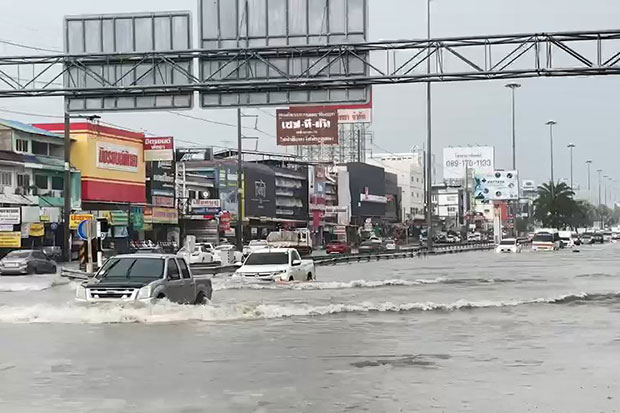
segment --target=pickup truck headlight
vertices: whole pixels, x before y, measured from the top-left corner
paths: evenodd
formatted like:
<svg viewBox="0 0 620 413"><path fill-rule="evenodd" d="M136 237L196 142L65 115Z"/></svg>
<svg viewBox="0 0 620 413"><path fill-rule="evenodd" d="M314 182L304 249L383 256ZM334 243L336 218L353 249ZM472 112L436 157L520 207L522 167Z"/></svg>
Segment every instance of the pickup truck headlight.
<svg viewBox="0 0 620 413"><path fill-rule="evenodd" d="M151 288L150 286L146 286L146 287L141 288L138 293L137 299L147 299L151 298Z"/></svg>
<svg viewBox="0 0 620 413"><path fill-rule="evenodd" d="M84 286L80 285L79 285L76 290L76 293L75 298L81 300L87 300L86 288Z"/></svg>

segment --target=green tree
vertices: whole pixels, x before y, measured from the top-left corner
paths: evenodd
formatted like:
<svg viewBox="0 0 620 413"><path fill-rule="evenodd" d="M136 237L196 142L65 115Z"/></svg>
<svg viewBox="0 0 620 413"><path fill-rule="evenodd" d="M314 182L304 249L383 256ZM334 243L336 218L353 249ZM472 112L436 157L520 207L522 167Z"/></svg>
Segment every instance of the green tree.
<svg viewBox="0 0 620 413"><path fill-rule="evenodd" d="M533 217L545 227L561 229L567 227L572 226L572 219L574 214L577 209L577 204L574 198L574 193L570 187L564 183L557 183L549 182L538 187L538 197L534 202L535 211Z"/></svg>
<svg viewBox="0 0 620 413"><path fill-rule="evenodd" d="M575 201L575 206L572 217L571 222L571 226L574 228L583 228L592 227L595 220L597 220L598 214L597 210L595 206L589 202L584 200Z"/></svg>

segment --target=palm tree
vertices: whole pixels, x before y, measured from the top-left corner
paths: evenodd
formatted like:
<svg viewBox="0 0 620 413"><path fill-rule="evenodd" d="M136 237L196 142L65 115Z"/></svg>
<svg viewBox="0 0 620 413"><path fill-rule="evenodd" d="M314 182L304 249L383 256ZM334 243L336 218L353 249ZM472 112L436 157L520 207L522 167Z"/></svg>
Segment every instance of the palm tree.
<svg viewBox="0 0 620 413"><path fill-rule="evenodd" d="M533 216L545 227L561 229L571 225L572 217L577 209L577 205L573 197L575 195L571 188L565 183L557 183L549 182L538 187L538 197L534 202L535 211Z"/></svg>

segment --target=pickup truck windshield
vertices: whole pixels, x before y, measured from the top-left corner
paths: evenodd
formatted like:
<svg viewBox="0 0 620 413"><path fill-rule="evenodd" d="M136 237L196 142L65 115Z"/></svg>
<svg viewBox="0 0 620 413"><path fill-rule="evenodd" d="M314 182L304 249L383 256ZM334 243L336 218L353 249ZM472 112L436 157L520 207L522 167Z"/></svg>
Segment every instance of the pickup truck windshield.
<svg viewBox="0 0 620 413"><path fill-rule="evenodd" d="M245 262L245 265L275 265L288 264L288 253L255 253L251 254Z"/></svg>
<svg viewBox="0 0 620 413"><path fill-rule="evenodd" d="M142 280L147 279L159 279L163 277L164 264L164 260L156 258L143 258L137 259L127 258L119 259L111 258L105 265L96 278L115 279L138 279Z"/></svg>

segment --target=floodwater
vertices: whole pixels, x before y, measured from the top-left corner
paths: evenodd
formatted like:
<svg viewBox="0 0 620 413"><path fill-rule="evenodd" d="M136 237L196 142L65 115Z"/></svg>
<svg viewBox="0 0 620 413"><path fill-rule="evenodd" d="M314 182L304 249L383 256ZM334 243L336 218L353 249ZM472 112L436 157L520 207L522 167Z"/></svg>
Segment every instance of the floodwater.
<svg viewBox="0 0 620 413"><path fill-rule="evenodd" d="M185 307L165 303L146 308L79 307L72 304L73 286L48 277L0 279L0 411L5 412L514 412L616 412L620 404L620 243L581 248L581 252L502 254L486 252L319 268L316 283L287 285L244 284L216 278L213 304L205 307Z"/></svg>

